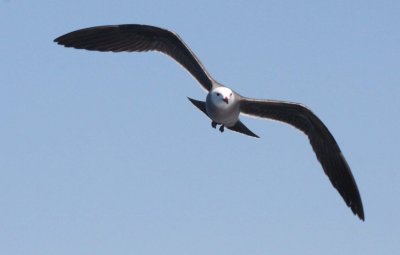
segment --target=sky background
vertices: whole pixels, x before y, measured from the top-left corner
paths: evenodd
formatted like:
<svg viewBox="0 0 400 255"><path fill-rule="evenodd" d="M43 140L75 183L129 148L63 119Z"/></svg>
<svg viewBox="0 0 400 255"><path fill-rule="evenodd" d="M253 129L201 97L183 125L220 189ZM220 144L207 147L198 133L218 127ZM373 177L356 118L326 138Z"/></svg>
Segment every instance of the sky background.
<svg viewBox="0 0 400 255"><path fill-rule="evenodd" d="M213 254L397 254L400 248L400 173L399 169L400 57L400 3L396 1L218 1L29 1L1 0L0 5L0 208L0 254L25 255L144 254L148 255ZM296 130L282 123L241 118L262 139L254 139L228 131L222 134L211 128L210 121L187 100L186 95L203 101L206 95L193 78L171 59L159 53L102 53L64 48L53 43L54 38L71 31L91 26L124 23L150 24L176 31L193 50L216 80L246 96L301 102L313 110L326 124L336 139L351 167L363 200L366 219L365 223L355 217L324 174L305 136Z"/></svg>

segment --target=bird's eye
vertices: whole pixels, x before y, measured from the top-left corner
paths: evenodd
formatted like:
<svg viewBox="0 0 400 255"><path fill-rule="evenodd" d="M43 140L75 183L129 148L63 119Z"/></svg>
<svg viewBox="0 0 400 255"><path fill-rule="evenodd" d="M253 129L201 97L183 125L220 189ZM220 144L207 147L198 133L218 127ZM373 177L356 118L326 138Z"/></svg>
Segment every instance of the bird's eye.
<svg viewBox="0 0 400 255"><path fill-rule="evenodd" d="M220 96L220 93L217 93L217 96Z"/></svg>
<svg viewBox="0 0 400 255"><path fill-rule="evenodd" d="M230 93L230 95L231 97L233 93Z"/></svg>

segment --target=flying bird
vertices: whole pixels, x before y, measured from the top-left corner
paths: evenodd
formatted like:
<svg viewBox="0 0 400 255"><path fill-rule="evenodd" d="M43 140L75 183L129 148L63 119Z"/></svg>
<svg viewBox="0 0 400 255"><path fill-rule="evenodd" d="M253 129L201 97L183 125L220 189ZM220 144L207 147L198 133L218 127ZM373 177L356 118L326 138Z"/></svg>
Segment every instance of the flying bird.
<svg viewBox="0 0 400 255"><path fill-rule="evenodd" d="M105 52L136 52L157 51L165 54L174 59L191 74L208 93L205 102L189 98L190 102L210 118L212 128L218 128L222 133L225 128L250 136L258 138L259 137L243 124L239 118L241 114L259 118L271 119L286 123L298 129L308 136L311 145L326 175L355 215L364 221L364 212L360 194L350 168L333 136L321 120L310 110L302 104L275 100L254 99L243 96L213 79L200 61L192 51L177 34L168 30L148 25L131 24L115 25L99 26L82 29L68 33L55 39L54 42L67 47Z"/></svg>

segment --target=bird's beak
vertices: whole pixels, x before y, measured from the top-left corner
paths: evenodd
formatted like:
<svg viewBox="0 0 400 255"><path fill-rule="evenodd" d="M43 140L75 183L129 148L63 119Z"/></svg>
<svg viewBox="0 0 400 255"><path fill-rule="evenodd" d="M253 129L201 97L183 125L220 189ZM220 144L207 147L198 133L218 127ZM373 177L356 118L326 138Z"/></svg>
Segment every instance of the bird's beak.
<svg viewBox="0 0 400 255"><path fill-rule="evenodd" d="M225 97L224 96L223 101L226 102L227 105L229 102L227 97Z"/></svg>

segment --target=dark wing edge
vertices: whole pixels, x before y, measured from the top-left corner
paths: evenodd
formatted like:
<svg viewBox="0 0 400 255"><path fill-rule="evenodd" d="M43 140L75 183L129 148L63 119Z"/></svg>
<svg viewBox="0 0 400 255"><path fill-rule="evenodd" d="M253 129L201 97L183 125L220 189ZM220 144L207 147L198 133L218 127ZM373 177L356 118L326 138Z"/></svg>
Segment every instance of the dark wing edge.
<svg viewBox="0 0 400 255"><path fill-rule="evenodd" d="M82 29L71 32L57 38L53 41L66 47L72 47L78 49L84 49L93 51L112 52L131 52L154 51L158 51L171 57L186 69L190 74L196 78L203 88L208 91L212 88L213 80L211 76L207 71L200 61L190 49L177 34L168 30L148 25L129 24L117 25L99 26Z"/></svg>
<svg viewBox="0 0 400 255"><path fill-rule="evenodd" d="M319 161L332 184L337 190L355 215L357 215L361 220L365 220L363 207L361 197L355 180L349 166L332 134L324 124L311 110L300 104L279 101L267 100L261 100L246 98L242 98L240 107L243 114L255 117L272 119L286 123L304 132L308 137L311 145Z"/></svg>
<svg viewBox="0 0 400 255"><path fill-rule="evenodd" d="M234 126L230 127L225 127L231 130L248 136L256 138L261 138L258 135L253 132L248 128L239 120L238 120Z"/></svg>
<svg viewBox="0 0 400 255"><path fill-rule="evenodd" d="M206 103L203 101L196 100L189 97L187 97L189 101L201 111L208 117L209 117L207 113L206 107Z"/></svg>

